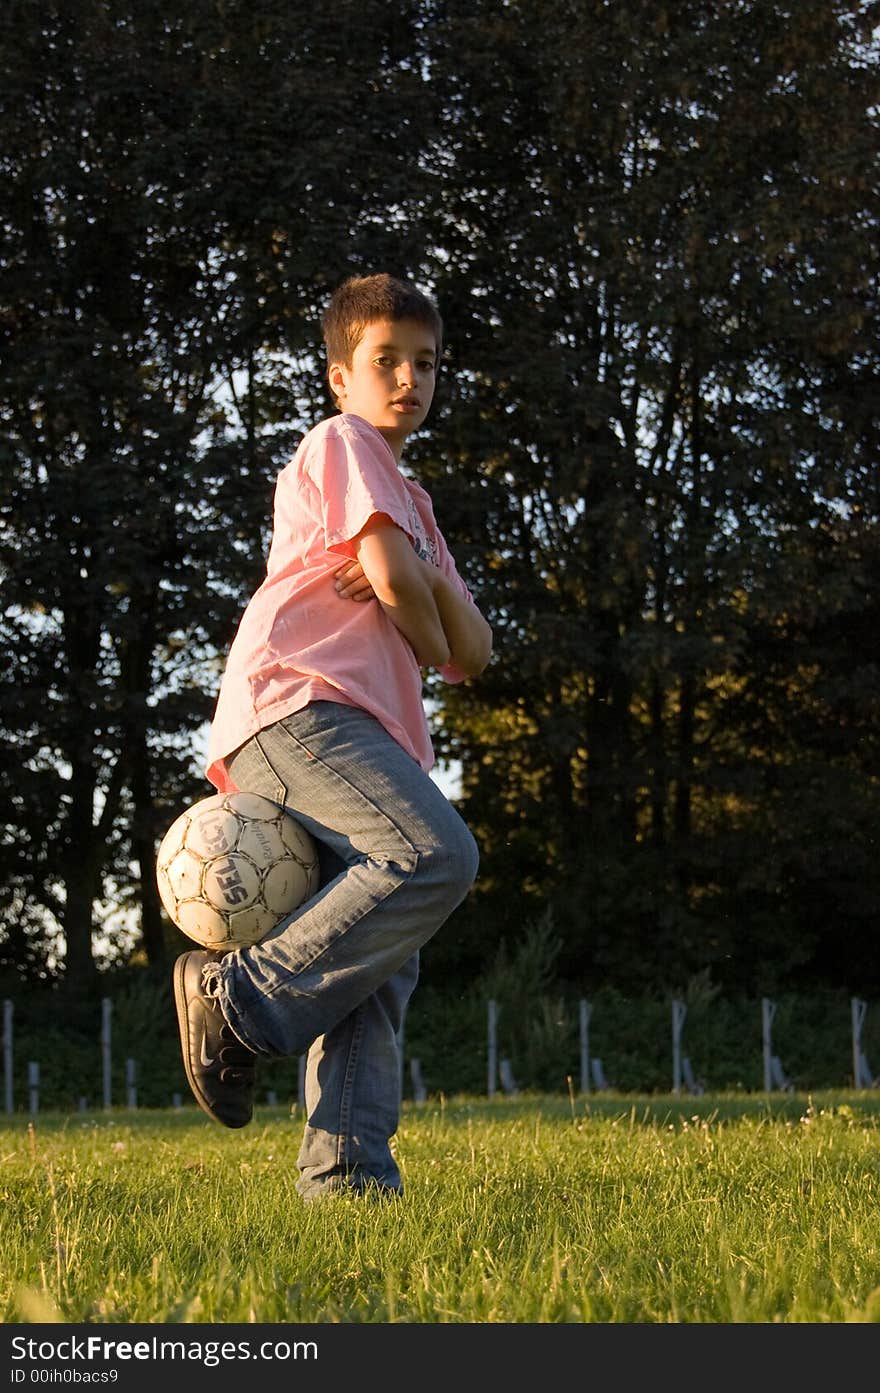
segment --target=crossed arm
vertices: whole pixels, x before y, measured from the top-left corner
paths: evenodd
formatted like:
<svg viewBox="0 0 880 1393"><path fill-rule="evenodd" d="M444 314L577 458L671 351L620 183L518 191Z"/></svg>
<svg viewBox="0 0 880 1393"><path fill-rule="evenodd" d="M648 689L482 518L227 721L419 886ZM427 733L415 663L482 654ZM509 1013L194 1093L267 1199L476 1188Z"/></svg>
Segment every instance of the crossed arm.
<svg viewBox="0 0 880 1393"><path fill-rule="evenodd" d="M492 649L492 630L475 605L464 597L440 570L418 556L405 533L383 514L375 515L354 541L358 560L347 562L337 571L336 588L341 597L360 601L375 598L394 624L409 641L421 666L441 667L452 662L469 677L479 676L488 663Z"/></svg>

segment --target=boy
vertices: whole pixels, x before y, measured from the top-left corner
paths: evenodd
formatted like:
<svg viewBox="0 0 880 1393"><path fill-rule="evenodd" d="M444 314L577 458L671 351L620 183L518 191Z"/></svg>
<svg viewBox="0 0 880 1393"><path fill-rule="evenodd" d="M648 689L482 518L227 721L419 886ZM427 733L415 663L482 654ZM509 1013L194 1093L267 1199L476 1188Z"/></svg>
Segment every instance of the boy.
<svg viewBox="0 0 880 1393"><path fill-rule="evenodd" d="M298 1192L309 1201L337 1191L399 1193L402 1181L389 1144L398 1124L400 1065L397 1037L418 973L418 951L463 899L477 874L477 849L467 828L427 773L434 760L422 699L422 667L433 666L450 682L478 676L491 658L491 631L460 577L435 521L429 495L399 471L402 449L429 412L442 348L442 321L433 303L413 286L384 274L347 279L333 295L322 320L331 394L340 413L315 425L277 479L267 576L246 609L228 656L209 741L207 777L221 790L239 788L283 803L317 840L322 860L322 889L258 944L222 955L190 950L175 963L174 988L186 1074L197 1100L210 1117L232 1128L251 1120L255 1061L306 1052L306 1124L298 1161Z"/></svg>

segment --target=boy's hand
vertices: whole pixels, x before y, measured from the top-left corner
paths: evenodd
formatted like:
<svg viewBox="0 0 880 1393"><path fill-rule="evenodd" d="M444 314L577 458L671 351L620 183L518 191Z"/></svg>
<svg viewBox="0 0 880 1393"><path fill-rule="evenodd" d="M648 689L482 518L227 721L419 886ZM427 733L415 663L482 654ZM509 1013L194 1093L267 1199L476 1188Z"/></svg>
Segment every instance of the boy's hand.
<svg viewBox="0 0 880 1393"><path fill-rule="evenodd" d="M336 571L334 585L337 592L341 597L359 601L363 601L376 598L371 585L358 561L353 560L345 563Z"/></svg>

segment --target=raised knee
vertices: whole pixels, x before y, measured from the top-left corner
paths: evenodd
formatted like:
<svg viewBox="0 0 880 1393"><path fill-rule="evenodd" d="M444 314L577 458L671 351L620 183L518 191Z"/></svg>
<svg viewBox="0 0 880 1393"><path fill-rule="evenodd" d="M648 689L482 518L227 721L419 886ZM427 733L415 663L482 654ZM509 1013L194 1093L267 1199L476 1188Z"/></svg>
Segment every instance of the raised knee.
<svg viewBox="0 0 880 1393"><path fill-rule="evenodd" d="M424 884L431 883L443 892L451 904L457 904L468 893L476 878L479 862L478 848L469 830L463 824L456 835L432 846L420 848L418 876Z"/></svg>
<svg viewBox="0 0 880 1393"><path fill-rule="evenodd" d="M470 889L476 879L479 867L479 850L476 842L469 830L465 828L460 851L460 871L466 891Z"/></svg>

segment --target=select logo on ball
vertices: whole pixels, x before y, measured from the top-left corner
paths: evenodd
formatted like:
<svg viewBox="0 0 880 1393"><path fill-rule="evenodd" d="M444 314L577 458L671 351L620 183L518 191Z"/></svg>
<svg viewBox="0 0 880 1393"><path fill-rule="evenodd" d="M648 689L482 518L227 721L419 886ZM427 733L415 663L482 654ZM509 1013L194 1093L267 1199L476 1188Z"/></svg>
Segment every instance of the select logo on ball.
<svg viewBox="0 0 880 1393"><path fill-rule="evenodd" d="M201 841L206 851L221 854L229 850L230 846L227 840L227 832L235 829L235 824L230 824L228 817L216 817L208 815L200 823Z"/></svg>
<svg viewBox="0 0 880 1393"><path fill-rule="evenodd" d="M233 906L241 904L249 898L249 893L231 857L226 860L218 862L215 869L216 882L227 904Z"/></svg>
<svg viewBox="0 0 880 1393"><path fill-rule="evenodd" d="M157 885L167 914L183 933L206 948L223 951L254 944L277 926L318 890L318 856L314 840L285 807L259 795L238 792L212 795L187 809L171 825L161 841L156 860Z"/></svg>

